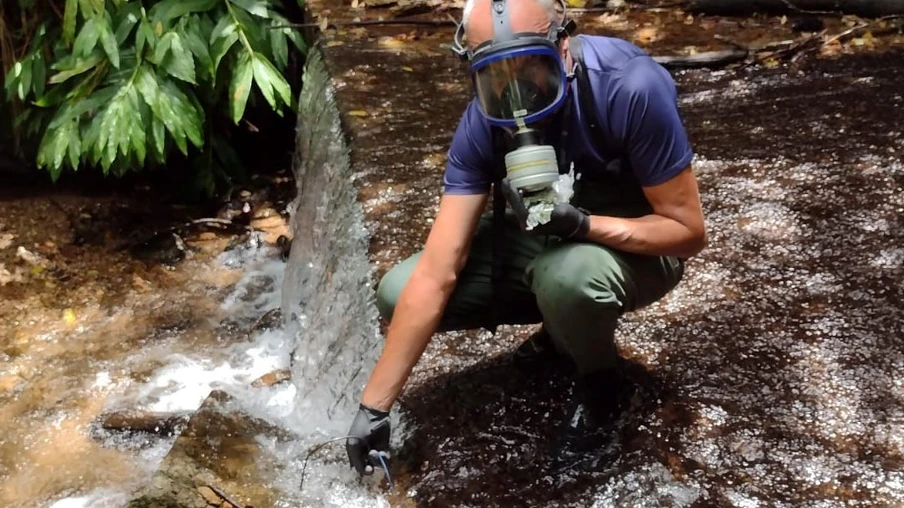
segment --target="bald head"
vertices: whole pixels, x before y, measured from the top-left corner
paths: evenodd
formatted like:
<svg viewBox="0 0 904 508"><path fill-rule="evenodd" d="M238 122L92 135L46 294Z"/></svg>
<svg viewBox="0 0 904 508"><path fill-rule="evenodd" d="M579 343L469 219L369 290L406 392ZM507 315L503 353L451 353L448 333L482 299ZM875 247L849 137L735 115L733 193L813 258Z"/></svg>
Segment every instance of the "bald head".
<svg viewBox="0 0 904 508"><path fill-rule="evenodd" d="M506 0L506 7L512 32L532 32L545 34L557 16L554 0ZM492 0L468 0L463 10L463 19L468 45L472 48L493 38L493 18L491 10Z"/></svg>

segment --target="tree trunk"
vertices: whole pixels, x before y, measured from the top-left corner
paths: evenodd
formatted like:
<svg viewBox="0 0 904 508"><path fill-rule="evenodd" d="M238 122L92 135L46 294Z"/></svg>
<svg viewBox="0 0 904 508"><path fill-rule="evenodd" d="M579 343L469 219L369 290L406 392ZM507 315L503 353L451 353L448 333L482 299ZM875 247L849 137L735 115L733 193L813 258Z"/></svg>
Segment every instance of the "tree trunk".
<svg viewBox="0 0 904 508"><path fill-rule="evenodd" d="M746 15L756 12L762 12L792 14L828 12L850 14L868 17L900 14L904 14L904 0L691 0L686 8L687 12L698 12L711 14L734 15Z"/></svg>

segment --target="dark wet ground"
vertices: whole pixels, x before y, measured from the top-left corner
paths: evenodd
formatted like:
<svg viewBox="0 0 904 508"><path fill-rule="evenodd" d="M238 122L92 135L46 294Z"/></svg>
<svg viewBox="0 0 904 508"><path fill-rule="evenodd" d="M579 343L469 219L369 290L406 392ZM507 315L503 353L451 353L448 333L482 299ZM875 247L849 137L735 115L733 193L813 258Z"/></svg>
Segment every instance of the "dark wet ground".
<svg viewBox="0 0 904 508"><path fill-rule="evenodd" d="M651 378L617 433L602 452L568 456L558 444L569 387L564 373L521 372L505 360L476 361L480 352L498 352L501 347L486 335L472 345L451 336L440 343L468 351L456 361L437 352L430 360L453 372L429 381L406 396L406 406L418 423L404 456L419 498L429 505L591 504L629 506L768 506L897 505L904 501L902 373L904 366L904 249L902 142L896 119L901 107L904 53L819 63L792 77L778 70L745 75L692 73L680 77L685 117L699 155L697 168L711 235L710 248L689 264L685 282L660 304L627 317L618 338L622 353L647 369Z"/></svg>
<svg viewBox="0 0 904 508"><path fill-rule="evenodd" d="M904 503L904 387L901 380L904 369L904 246L904 174L900 120L904 98L904 51L885 50L831 59L806 58L791 67L677 73L681 109L698 156L695 162L710 234L710 248L689 263L685 281L659 304L625 317L618 339L620 351L638 366L644 386L614 433L595 453L568 454L559 439L571 387L565 373L552 368L521 371L504 357L531 327L504 327L497 336L475 331L440 335L426 351L401 402L408 431L394 465L402 496L422 506L889 506ZM334 33L326 53L335 73L340 104L351 132L361 195L372 235L371 252L379 274L421 247L439 196L445 150L467 95L466 83L457 62L436 46L447 36L412 38L409 30ZM744 41L781 39L791 33L781 26L769 33L725 27ZM697 37L659 28L680 45Z"/></svg>

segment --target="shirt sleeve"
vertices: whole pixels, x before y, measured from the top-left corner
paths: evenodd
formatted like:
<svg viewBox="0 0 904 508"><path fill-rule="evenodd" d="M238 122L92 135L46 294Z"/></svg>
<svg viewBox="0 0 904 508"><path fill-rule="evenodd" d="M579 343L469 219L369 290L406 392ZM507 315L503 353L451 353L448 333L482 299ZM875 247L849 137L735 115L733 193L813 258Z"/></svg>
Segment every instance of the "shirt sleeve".
<svg viewBox="0 0 904 508"><path fill-rule="evenodd" d="M465 110L455 132L448 154L443 182L444 181L444 193L463 195L488 193L492 182L493 164L493 154L492 139L489 125L482 117L474 101L472 101Z"/></svg>
<svg viewBox="0 0 904 508"><path fill-rule="evenodd" d="M665 182L680 173L692 160L694 154L678 110L676 86L668 71L646 55L632 58L622 69L611 84L609 98L610 123L614 136L623 142L634 173L642 186L652 186Z"/></svg>

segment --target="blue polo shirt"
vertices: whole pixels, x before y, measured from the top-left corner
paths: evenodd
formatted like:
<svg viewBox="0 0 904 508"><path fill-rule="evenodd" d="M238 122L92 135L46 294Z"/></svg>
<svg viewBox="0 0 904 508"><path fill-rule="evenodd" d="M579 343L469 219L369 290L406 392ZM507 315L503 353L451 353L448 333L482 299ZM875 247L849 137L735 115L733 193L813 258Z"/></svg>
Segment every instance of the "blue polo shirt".
<svg viewBox="0 0 904 508"><path fill-rule="evenodd" d="M583 162L581 172L603 171L605 163L617 157L626 158L640 186L653 186L667 181L687 167L694 155L677 108L677 94L674 82L667 70L658 64L638 47L624 40L610 37L580 35L583 45L583 55L596 105L596 114L607 142L602 147L592 140L584 121L578 100L570 101L568 148L574 160ZM493 180L495 160L490 125L482 115L474 98L468 105L458 124L449 150L444 177L444 192L450 194L479 194L488 192ZM572 80L572 93L578 89L577 80Z"/></svg>

